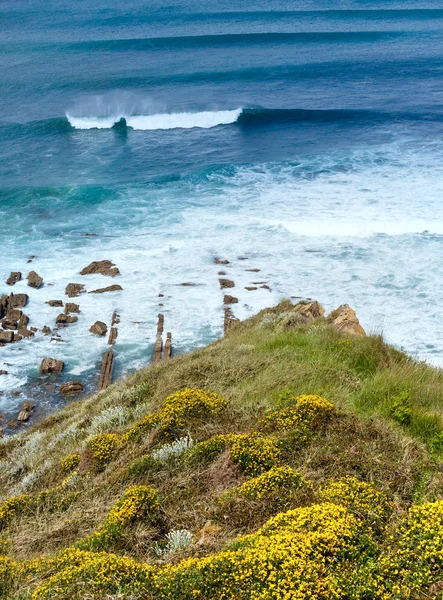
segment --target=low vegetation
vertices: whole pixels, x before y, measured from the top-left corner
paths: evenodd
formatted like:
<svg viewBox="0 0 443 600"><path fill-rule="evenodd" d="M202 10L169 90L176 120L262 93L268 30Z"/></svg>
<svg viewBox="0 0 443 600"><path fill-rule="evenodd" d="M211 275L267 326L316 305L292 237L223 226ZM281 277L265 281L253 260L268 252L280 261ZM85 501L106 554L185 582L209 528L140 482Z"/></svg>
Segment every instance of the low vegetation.
<svg viewBox="0 0 443 600"><path fill-rule="evenodd" d="M140 599L153 600L269 599L370 600L441 598L443 589L443 513L441 457L443 453L443 374L386 345L380 337L344 338L321 318L306 324L291 316L291 304L286 302L234 327L225 338L201 350L149 368L84 401L74 403L23 433L0 442L0 598L20 600Z"/></svg>

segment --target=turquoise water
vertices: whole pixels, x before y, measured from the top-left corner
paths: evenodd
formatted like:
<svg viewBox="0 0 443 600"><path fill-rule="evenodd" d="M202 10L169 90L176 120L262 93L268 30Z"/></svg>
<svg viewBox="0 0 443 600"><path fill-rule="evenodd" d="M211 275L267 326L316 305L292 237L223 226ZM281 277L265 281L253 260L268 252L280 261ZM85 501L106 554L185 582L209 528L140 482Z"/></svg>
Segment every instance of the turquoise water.
<svg viewBox="0 0 443 600"><path fill-rule="evenodd" d="M0 366L10 373L0 378L0 410L13 413L23 398L10 395L15 389L27 393L37 377L40 358L53 355L66 361L65 379L83 379L92 390L106 340L93 337L87 330L97 318L109 322L114 309L122 314L116 351L118 375L151 362L158 311L164 312L166 330L172 331L176 353L203 345L222 335L223 309L214 256L231 260L224 270L236 283L235 313L240 319L287 296L315 297L329 310L346 301L353 305L367 331L383 332L388 341L433 364L443 364L443 322L441 317L443 228L443 51L443 9L435 2L388 2L352 1L183 2L177 3L129 1L119 8L108 0L40 3L18 0L0 3L1 100L0 127L0 282L14 269L26 274L31 267L45 278L45 286L36 292L20 282L13 291L29 291L31 299L26 311L33 327L52 326L58 311L45 305L47 299L62 298L67 282L84 282L89 290L116 282L100 276L81 277L78 272L92 260L112 259L121 270L122 293L81 296L79 321L63 331L63 344L37 333L33 339L0 349ZM38 400L48 409L60 401L43 384ZM272 288L249 291L244 288L258 281Z"/></svg>

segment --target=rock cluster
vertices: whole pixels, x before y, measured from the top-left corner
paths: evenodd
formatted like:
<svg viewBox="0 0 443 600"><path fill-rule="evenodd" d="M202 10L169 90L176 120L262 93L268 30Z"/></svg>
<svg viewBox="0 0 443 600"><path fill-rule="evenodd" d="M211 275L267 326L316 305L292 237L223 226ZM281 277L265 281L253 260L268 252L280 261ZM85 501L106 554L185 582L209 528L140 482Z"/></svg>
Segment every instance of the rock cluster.
<svg viewBox="0 0 443 600"><path fill-rule="evenodd" d="M336 328L341 333L356 337L364 337L366 334L364 329L360 324L355 312L347 303L339 307L335 310L331 312L328 318L334 328Z"/></svg>

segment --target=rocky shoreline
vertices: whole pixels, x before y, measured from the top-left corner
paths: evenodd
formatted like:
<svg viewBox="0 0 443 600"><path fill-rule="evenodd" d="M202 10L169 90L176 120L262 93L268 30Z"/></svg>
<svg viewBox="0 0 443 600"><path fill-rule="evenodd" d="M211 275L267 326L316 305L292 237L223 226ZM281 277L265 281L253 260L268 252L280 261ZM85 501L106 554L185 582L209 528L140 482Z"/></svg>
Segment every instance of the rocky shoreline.
<svg viewBox="0 0 443 600"><path fill-rule="evenodd" d="M57 358L57 349L41 360L38 377L19 391L12 391L11 396L23 398L23 402L14 415L0 413L0 436L13 432L19 427L47 414L70 399L106 389L112 382L116 358L115 347L118 336L118 327L121 317L118 310L114 310L109 324L99 319L89 325L88 329L91 335L107 339L107 348L95 365L90 374L81 380L69 378L66 374L64 361ZM54 309L54 319L39 329L29 325L30 319L25 310L30 300L28 294L11 292L0 296L0 347L3 353L9 347L18 343L25 343L36 335L47 336L52 344L64 343L63 330L76 324L81 313L81 297L85 294L100 294L124 291L119 283L87 291L85 283L73 282L67 284L63 294L70 300L59 298L44 301L49 306ZM229 293L237 287L235 281L227 276L231 263L227 258L214 257L213 261L220 269L217 273L219 288L222 293L223 327L225 333L240 321L234 312L240 298ZM327 317L334 327L348 335L361 336L365 334L353 310L347 305L342 305ZM172 356L172 332L167 331L164 338L165 315L159 312L153 350L152 362L168 361ZM295 304L289 318L292 322L307 322L325 315L325 310L319 303L309 298ZM121 275L119 268L109 259L91 262L79 272L79 276L97 275L114 278ZM12 287L24 279L29 287L39 291L45 284L44 278L35 271L30 271L25 278L21 271L12 271L6 281L6 285ZM271 291L268 278L261 281L254 281L243 287L248 294L260 288ZM260 268L252 267L243 270L254 275L260 272ZM162 311L164 294L158 293L158 306ZM194 282L182 282L181 287L196 286ZM0 377L9 374L6 368L0 370ZM238 257L237 261L247 261L249 257ZM31 262L36 258L32 255L27 262ZM291 296L296 301L299 297ZM48 398L51 404L48 408Z"/></svg>

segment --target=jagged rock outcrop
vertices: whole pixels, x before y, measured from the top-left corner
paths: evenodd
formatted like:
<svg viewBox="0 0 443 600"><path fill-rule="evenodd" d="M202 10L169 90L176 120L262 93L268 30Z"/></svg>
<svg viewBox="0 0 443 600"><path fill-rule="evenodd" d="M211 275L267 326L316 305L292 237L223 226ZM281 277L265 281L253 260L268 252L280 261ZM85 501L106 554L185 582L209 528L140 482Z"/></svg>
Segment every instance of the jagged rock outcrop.
<svg viewBox="0 0 443 600"><path fill-rule="evenodd" d="M341 333L357 337L364 337L366 334L358 319L354 310L347 304L343 304L335 310L331 312L328 318L334 328Z"/></svg>
<svg viewBox="0 0 443 600"><path fill-rule="evenodd" d="M7 343L12 343L14 339L14 335L13 331L4 331L0 330L0 343L4 344Z"/></svg>
<svg viewBox="0 0 443 600"><path fill-rule="evenodd" d="M227 295L224 295L223 303L226 304L231 304L238 303L238 298L235 297L231 295L225 294Z"/></svg>
<svg viewBox="0 0 443 600"><path fill-rule="evenodd" d="M17 282L21 281L22 277L22 273L20 272L11 272L11 273L7 280L6 279L6 284L11 286L16 284Z"/></svg>
<svg viewBox="0 0 443 600"><path fill-rule="evenodd" d="M40 373L61 373L64 368L64 362L50 357L47 357L42 360L40 367Z"/></svg>
<svg viewBox="0 0 443 600"><path fill-rule="evenodd" d="M297 304L293 307L292 312L296 313L306 322L308 322L324 316L325 311L322 305L316 301L311 301L307 302L301 302Z"/></svg>
<svg viewBox="0 0 443 600"><path fill-rule="evenodd" d="M71 297L76 297L85 292L85 287L83 284L73 283L69 283L66 288L65 292L68 297L73 298Z"/></svg>
<svg viewBox="0 0 443 600"><path fill-rule="evenodd" d="M96 321L90 328L89 331L94 334L99 336L103 336L107 333L108 329L106 324L105 323L100 321Z"/></svg>
<svg viewBox="0 0 443 600"><path fill-rule="evenodd" d="M108 260L103 260L101 261L94 261L91 263L80 272L80 275L100 274L113 277L117 276L121 274L119 270L115 265L115 264Z"/></svg>
<svg viewBox="0 0 443 600"><path fill-rule="evenodd" d="M43 283L43 278L36 273L35 271L31 271L27 276L28 286L32 287L36 289L39 289Z"/></svg>
<svg viewBox="0 0 443 600"><path fill-rule="evenodd" d="M8 309L19 308L24 308L26 305L29 299L28 295L23 293L19 294L15 294L11 293L7 299L7 303Z"/></svg>

